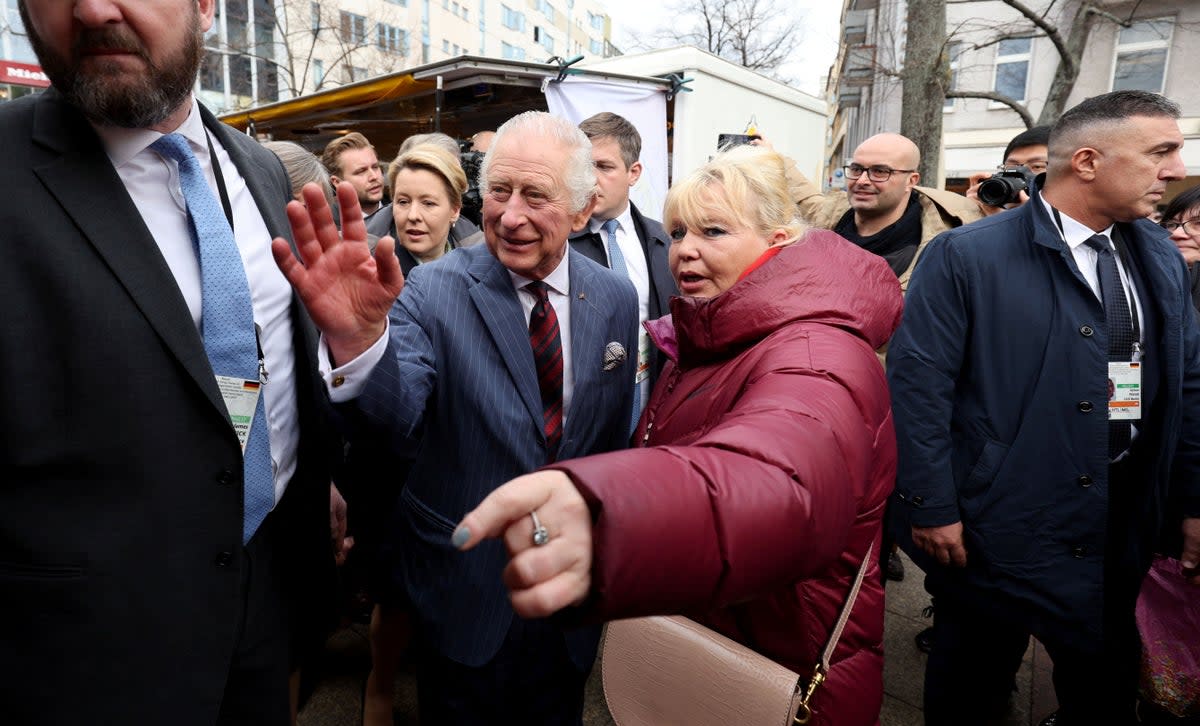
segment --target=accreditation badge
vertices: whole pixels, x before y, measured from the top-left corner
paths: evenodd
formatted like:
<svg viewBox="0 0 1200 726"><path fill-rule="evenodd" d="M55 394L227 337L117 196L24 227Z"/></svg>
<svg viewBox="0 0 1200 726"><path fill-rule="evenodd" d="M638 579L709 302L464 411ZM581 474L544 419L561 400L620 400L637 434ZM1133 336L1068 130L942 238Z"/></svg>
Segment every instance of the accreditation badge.
<svg viewBox="0 0 1200 726"><path fill-rule="evenodd" d="M244 454L254 417L261 388L260 381L217 375L217 383Z"/></svg>
<svg viewBox="0 0 1200 726"><path fill-rule="evenodd" d="M1108 362L1108 373L1109 402L1108 404L1109 420L1138 421L1141 417L1141 362Z"/></svg>

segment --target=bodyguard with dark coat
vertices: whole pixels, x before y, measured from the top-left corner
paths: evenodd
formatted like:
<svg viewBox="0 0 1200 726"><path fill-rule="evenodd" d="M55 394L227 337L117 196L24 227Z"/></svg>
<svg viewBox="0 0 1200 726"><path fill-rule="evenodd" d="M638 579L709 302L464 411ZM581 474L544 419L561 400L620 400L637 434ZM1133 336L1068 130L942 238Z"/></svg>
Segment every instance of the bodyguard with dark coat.
<svg viewBox="0 0 1200 726"><path fill-rule="evenodd" d="M941 587L934 623L934 647L926 674L925 705L928 724L976 722L1007 699L1009 681L997 675L1021 657L1007 631L1031 632L1045 644L1054 664L1061 724L1132 723L1138 657L1133 605L1165 521L1168 494L1182 505L1185 564L1200 557L1200 342L1182 260L1161 229L1143 219L1161 198L1169 181L1184 177L1177 106L1156 94L1123 90L1088 100L1064 114L1051 133L1049 170L1030 204L946 233L930 244L911 281L903 323L893 339L888 364L900 455L895 506L905 547ZM1121 438L1119 423L1106 415L1114 379L1123 391L1136 379L1140 370L1140 414ZM1121 330L1113 305L1128 301L1124 330L1140 340L1132 357L1113 356L1108 339ZM1105 263L1114 242L1122 285L1104 282Z"/></svg>

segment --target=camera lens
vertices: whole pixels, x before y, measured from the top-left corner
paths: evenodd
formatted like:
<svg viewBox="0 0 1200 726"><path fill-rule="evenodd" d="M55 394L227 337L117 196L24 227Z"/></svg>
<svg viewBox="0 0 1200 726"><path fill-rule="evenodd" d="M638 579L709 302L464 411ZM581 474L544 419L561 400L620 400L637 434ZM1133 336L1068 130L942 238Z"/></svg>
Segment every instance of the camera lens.
<svg viewBox="0 0 1200 726"><path fill-rule="evenodd" d="M1027 188L1026 182L1022 175L1006 175L1002 172L981 182L977 193L979 201L990 206L1001 207L1011 203L1019 201L1019 194Z"/></svg>

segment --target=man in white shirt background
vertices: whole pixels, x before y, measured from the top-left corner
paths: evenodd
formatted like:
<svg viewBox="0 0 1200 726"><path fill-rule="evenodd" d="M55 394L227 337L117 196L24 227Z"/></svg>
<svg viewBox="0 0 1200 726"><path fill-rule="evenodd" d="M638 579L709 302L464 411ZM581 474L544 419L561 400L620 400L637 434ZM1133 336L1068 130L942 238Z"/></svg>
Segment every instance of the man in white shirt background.
<svg viewBox="0 0 1200 726"><path fill-rule="evenodd" d="M669 270L667 258L670 240L660 222L643 215L630 200L629 193L641 176L643 166L639 160L642 143L638 130L624 117L604 111L584 120L579 127L591 141L598 188L596 206L586 227L570 237L571 245L586 256L627 276L638 291L639 323L669 314L669 299L679 291ZM640 414L665 360L651 344L645 331L639 328L636 413ZM620 260L614 261L613 244L620 253Z"/></svg>

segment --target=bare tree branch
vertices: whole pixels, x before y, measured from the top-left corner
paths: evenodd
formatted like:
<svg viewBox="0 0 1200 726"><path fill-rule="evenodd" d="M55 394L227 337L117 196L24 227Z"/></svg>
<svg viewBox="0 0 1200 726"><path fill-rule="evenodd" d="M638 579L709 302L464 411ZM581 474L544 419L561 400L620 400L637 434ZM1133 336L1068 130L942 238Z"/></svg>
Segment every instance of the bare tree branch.
<svg viewBox="0 0 1200 726"><path fill-rule="evenodd" d="M1006 105L1020 116L1028 129L1035 126L1033 116L1025 106L1006 95L989 91L950 90L945 93L947 98L972 98L985 99Z"/></svg>

